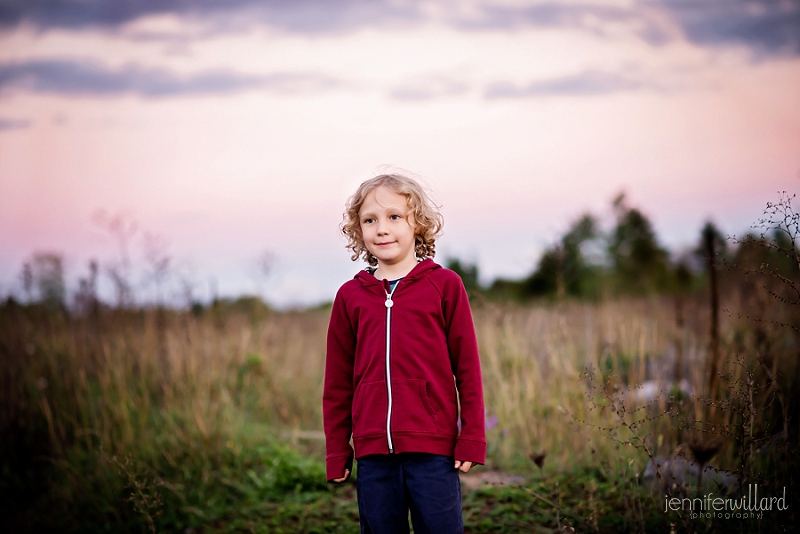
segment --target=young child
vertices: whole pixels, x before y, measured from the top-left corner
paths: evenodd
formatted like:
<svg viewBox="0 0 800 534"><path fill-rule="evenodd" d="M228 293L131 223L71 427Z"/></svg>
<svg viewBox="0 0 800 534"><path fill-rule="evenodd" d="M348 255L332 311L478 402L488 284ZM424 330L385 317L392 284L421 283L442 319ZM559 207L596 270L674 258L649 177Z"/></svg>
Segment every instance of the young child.
<svg viewBox="0 0 800 534"><path fill-rule="evenodd" d="M484 464L486 451L482 380L476 338L466 290L457 274L434 263L435 239L443 224L441 215L417 182L399 174L386 174L365 181L348 201L342 228L354 261L361 257L371 265L343 285L336 295L329 325L323 399L323 414L327 454L327 480L338 484L349 478L354 457L358 462L357 491L361 533L407 533L409 510L415 533L449 534L463 531L459 470L466 473L473 464Z"/></svg>

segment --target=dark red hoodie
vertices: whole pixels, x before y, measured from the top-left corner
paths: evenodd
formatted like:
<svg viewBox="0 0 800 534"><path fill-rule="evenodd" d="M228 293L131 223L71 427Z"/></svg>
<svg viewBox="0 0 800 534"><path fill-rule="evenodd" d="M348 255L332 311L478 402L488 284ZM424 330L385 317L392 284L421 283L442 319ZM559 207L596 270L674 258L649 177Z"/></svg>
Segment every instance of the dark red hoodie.
<svg viewBox="0 0 800 534"><path fill-rule="evenodd" d="M474 326L466 292L458 275L428 259L421 262L391 290L386 280L380 280L363 270L339 289L334 302L328 332L323 401L323 415L327 454L327 479L341 478L355 455L349 443L352 434L356 458L374 454L421 452L451 456L456 460L484 464L486 450L482 378ZM460 433L458 422L459 399L461 412Z"/></svg>

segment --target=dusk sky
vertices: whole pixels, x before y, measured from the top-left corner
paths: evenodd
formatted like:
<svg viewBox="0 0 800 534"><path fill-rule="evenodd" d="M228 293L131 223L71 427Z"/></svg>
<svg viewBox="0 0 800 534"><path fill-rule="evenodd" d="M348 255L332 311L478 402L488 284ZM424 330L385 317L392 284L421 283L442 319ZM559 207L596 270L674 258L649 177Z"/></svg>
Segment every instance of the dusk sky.
<svg viewBox="0 0 800 534"><path fill-rule="evenodd" d="M610 202L621 191L650 217L663 244L674 252L694 244L704 221L711 219L727 234L744 234L779 191L800 192L800 0L486 0L482 1L176 0L0 0L0 295L21 294L20 267L37 252L63 253L71 290L93 257L105 266L119 259L118 246L97 221L99 211L138 223L129 246L138 290L146 296L144 235L152 234L171 259L173 281L188 281L199 299L256 292L280 307L324 302L363 265L351 262L338 229L345 200L361 181L385 169L405 169L422 178L442 206L446 230L438 245L438 261L451 256L478 263L484 280L530 273L541 251L587 209L610 224ZM268 276L259 270L259 259L268 253L274 260Z"/></svg>

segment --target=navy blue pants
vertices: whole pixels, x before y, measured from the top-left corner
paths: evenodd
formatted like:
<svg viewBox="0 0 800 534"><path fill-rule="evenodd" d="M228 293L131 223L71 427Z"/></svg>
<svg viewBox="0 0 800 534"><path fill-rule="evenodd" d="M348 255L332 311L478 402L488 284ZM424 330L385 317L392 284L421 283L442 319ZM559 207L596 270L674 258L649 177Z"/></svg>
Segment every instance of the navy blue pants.
<svg viewBox="0 0 800 534"><path fill-rule="evenodd" d="M452 457L420 453L403 453L390 455L372 455L357 459L357 476L356 480L361 534L409 534L408 516L410 512L415 534L459 534L463 532L463 525L460 480Z"/></svg>

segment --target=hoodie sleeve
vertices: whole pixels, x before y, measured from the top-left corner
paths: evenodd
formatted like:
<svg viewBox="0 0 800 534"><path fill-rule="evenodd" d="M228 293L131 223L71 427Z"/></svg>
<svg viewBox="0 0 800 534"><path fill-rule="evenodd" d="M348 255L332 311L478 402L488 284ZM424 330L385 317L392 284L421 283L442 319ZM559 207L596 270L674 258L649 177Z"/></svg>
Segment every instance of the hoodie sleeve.
<svg viewBox="0 0 800 534"><path fill-rule="evenodd" d="M328 481L345 476L345 469L352 469L353 450L350 444L352 429L353 374L356 340L354 331L347 313L343 291L341 288L334 301L328 330L323 398L323 422L326 441L326 475Z"/></svg>
<svg viewBox="0 0 800 534"><path fill-rule="evenodd" d="M456 460L484 464L486 456L485 421L482 375L476 336L473 320L466 291L459 277L454 273L452 279L445 284L443 308L445 319L445 326L449 353L460 401L461 428L454 453Z"/></svg>

